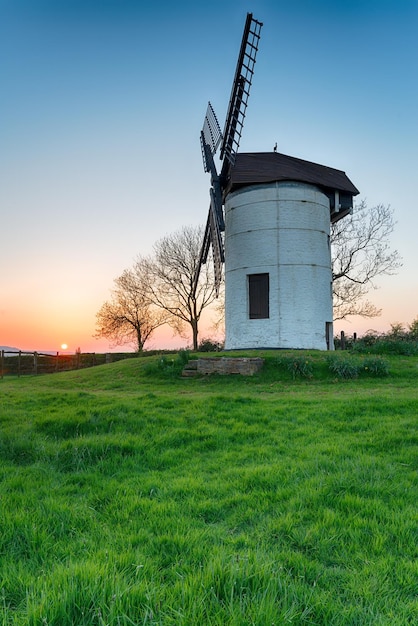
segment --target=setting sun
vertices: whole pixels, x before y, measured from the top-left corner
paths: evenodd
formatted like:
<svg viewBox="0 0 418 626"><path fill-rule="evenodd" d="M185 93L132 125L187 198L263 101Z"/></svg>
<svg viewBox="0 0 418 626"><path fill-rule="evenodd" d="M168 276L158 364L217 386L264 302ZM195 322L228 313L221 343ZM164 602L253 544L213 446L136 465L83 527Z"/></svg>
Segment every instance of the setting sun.
<svg viewBox="0 0 418 626"><path fill-rule="evenodd" d="M65 343L63 343L62 345L61 343L61 348L62 350L66 350L68 347L69 346Z"/></svg>

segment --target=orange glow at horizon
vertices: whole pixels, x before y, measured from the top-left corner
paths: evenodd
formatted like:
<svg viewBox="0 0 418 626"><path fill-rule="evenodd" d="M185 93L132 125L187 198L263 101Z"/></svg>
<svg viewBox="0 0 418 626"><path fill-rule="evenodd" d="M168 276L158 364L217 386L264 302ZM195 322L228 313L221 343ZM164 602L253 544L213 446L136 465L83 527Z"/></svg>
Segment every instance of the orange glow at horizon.
<svg viewBox="0 0 418 626"><path fill-rule="evenodd" d="M2 301L0 307L0 344L23 350L45 352L80 348L82 353L130 352L136 350L133 344L125 344L116 346L106 339L95 339L95 314L107 295L105 290L90 294L74 292L72 300L58 298L53 303L45 297L37 302L35 293L24 290L24 298L19 301L17 292ZM360 336L371 329L381 332L390 331L390 324L398 321L407 327L418 315L417 303L413 297L405 297L406 291L411 287L392 277L382 279L382 288L374 292L372 300L377 307L382 309L382 316L370 319L356 318L334 322L334 333L337 337L342 329L348 337L355 332ZM158 329L145 346L145 350L160 349L176 350L191 345L191 333L185 339L176 335L170 327L166 326ZM199 339L222 337L212 328L212 314L209 310L200 322Z"/></svg>

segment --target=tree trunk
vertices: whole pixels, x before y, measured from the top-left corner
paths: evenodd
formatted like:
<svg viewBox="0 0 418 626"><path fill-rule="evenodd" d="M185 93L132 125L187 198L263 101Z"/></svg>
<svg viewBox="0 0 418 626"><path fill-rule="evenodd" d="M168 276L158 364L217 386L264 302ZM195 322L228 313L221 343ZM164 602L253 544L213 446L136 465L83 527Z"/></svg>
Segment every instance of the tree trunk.
<svg viewBox="0 0 418 626"><path fill-rule="evenodd" d="M137 351L138 353L142 353L144 343L142 339L141 330L139 329L137 329Z"/></svg>
<svg viewBox="0 0 418 626"><path fill-rule="evenodd" d="M191 323L193 334L193 351L197 352L198 350L198 323L196 319L193 319Z"/></svg>

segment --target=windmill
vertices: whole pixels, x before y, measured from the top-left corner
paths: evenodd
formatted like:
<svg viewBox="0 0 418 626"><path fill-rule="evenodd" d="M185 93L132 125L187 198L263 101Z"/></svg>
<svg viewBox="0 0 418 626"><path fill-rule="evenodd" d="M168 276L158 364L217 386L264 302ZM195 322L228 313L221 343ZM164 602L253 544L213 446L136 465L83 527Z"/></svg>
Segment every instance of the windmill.
<svg viewBox="0 0 418 626"><path fill-rule="evenodd" d="M331 256L330 251L329 225L352 212L353 198L359 192L343 171L278 153L276 143L272 152L252 153L238 153L254 70L262 24L249 13L246 20L223 133L209 101L200 138L204 168L211 176L209 211L194 286L196 292L201 266L206 263L211 247L214 267L215 289L218 294L225 263L225 349L281 348L333 349ZM220 146L219 158L223 162L219 175L213 158Z"/></svg>

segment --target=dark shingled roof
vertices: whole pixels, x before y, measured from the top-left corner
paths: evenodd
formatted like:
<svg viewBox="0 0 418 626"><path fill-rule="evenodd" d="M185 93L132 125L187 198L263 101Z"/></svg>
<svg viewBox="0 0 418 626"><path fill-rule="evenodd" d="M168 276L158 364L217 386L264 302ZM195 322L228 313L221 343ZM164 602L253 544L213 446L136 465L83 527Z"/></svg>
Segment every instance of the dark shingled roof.
<svg viewBox="0 0 418 626"><path fill-rule="evenodd" d="M238 153L234 164L227 173L224 188L225 195L243 186L281 181L295 181L313 184L328 191L337 191L353 196L360 193L343 171L275 152L266 152L262 153Z"/></svg>

